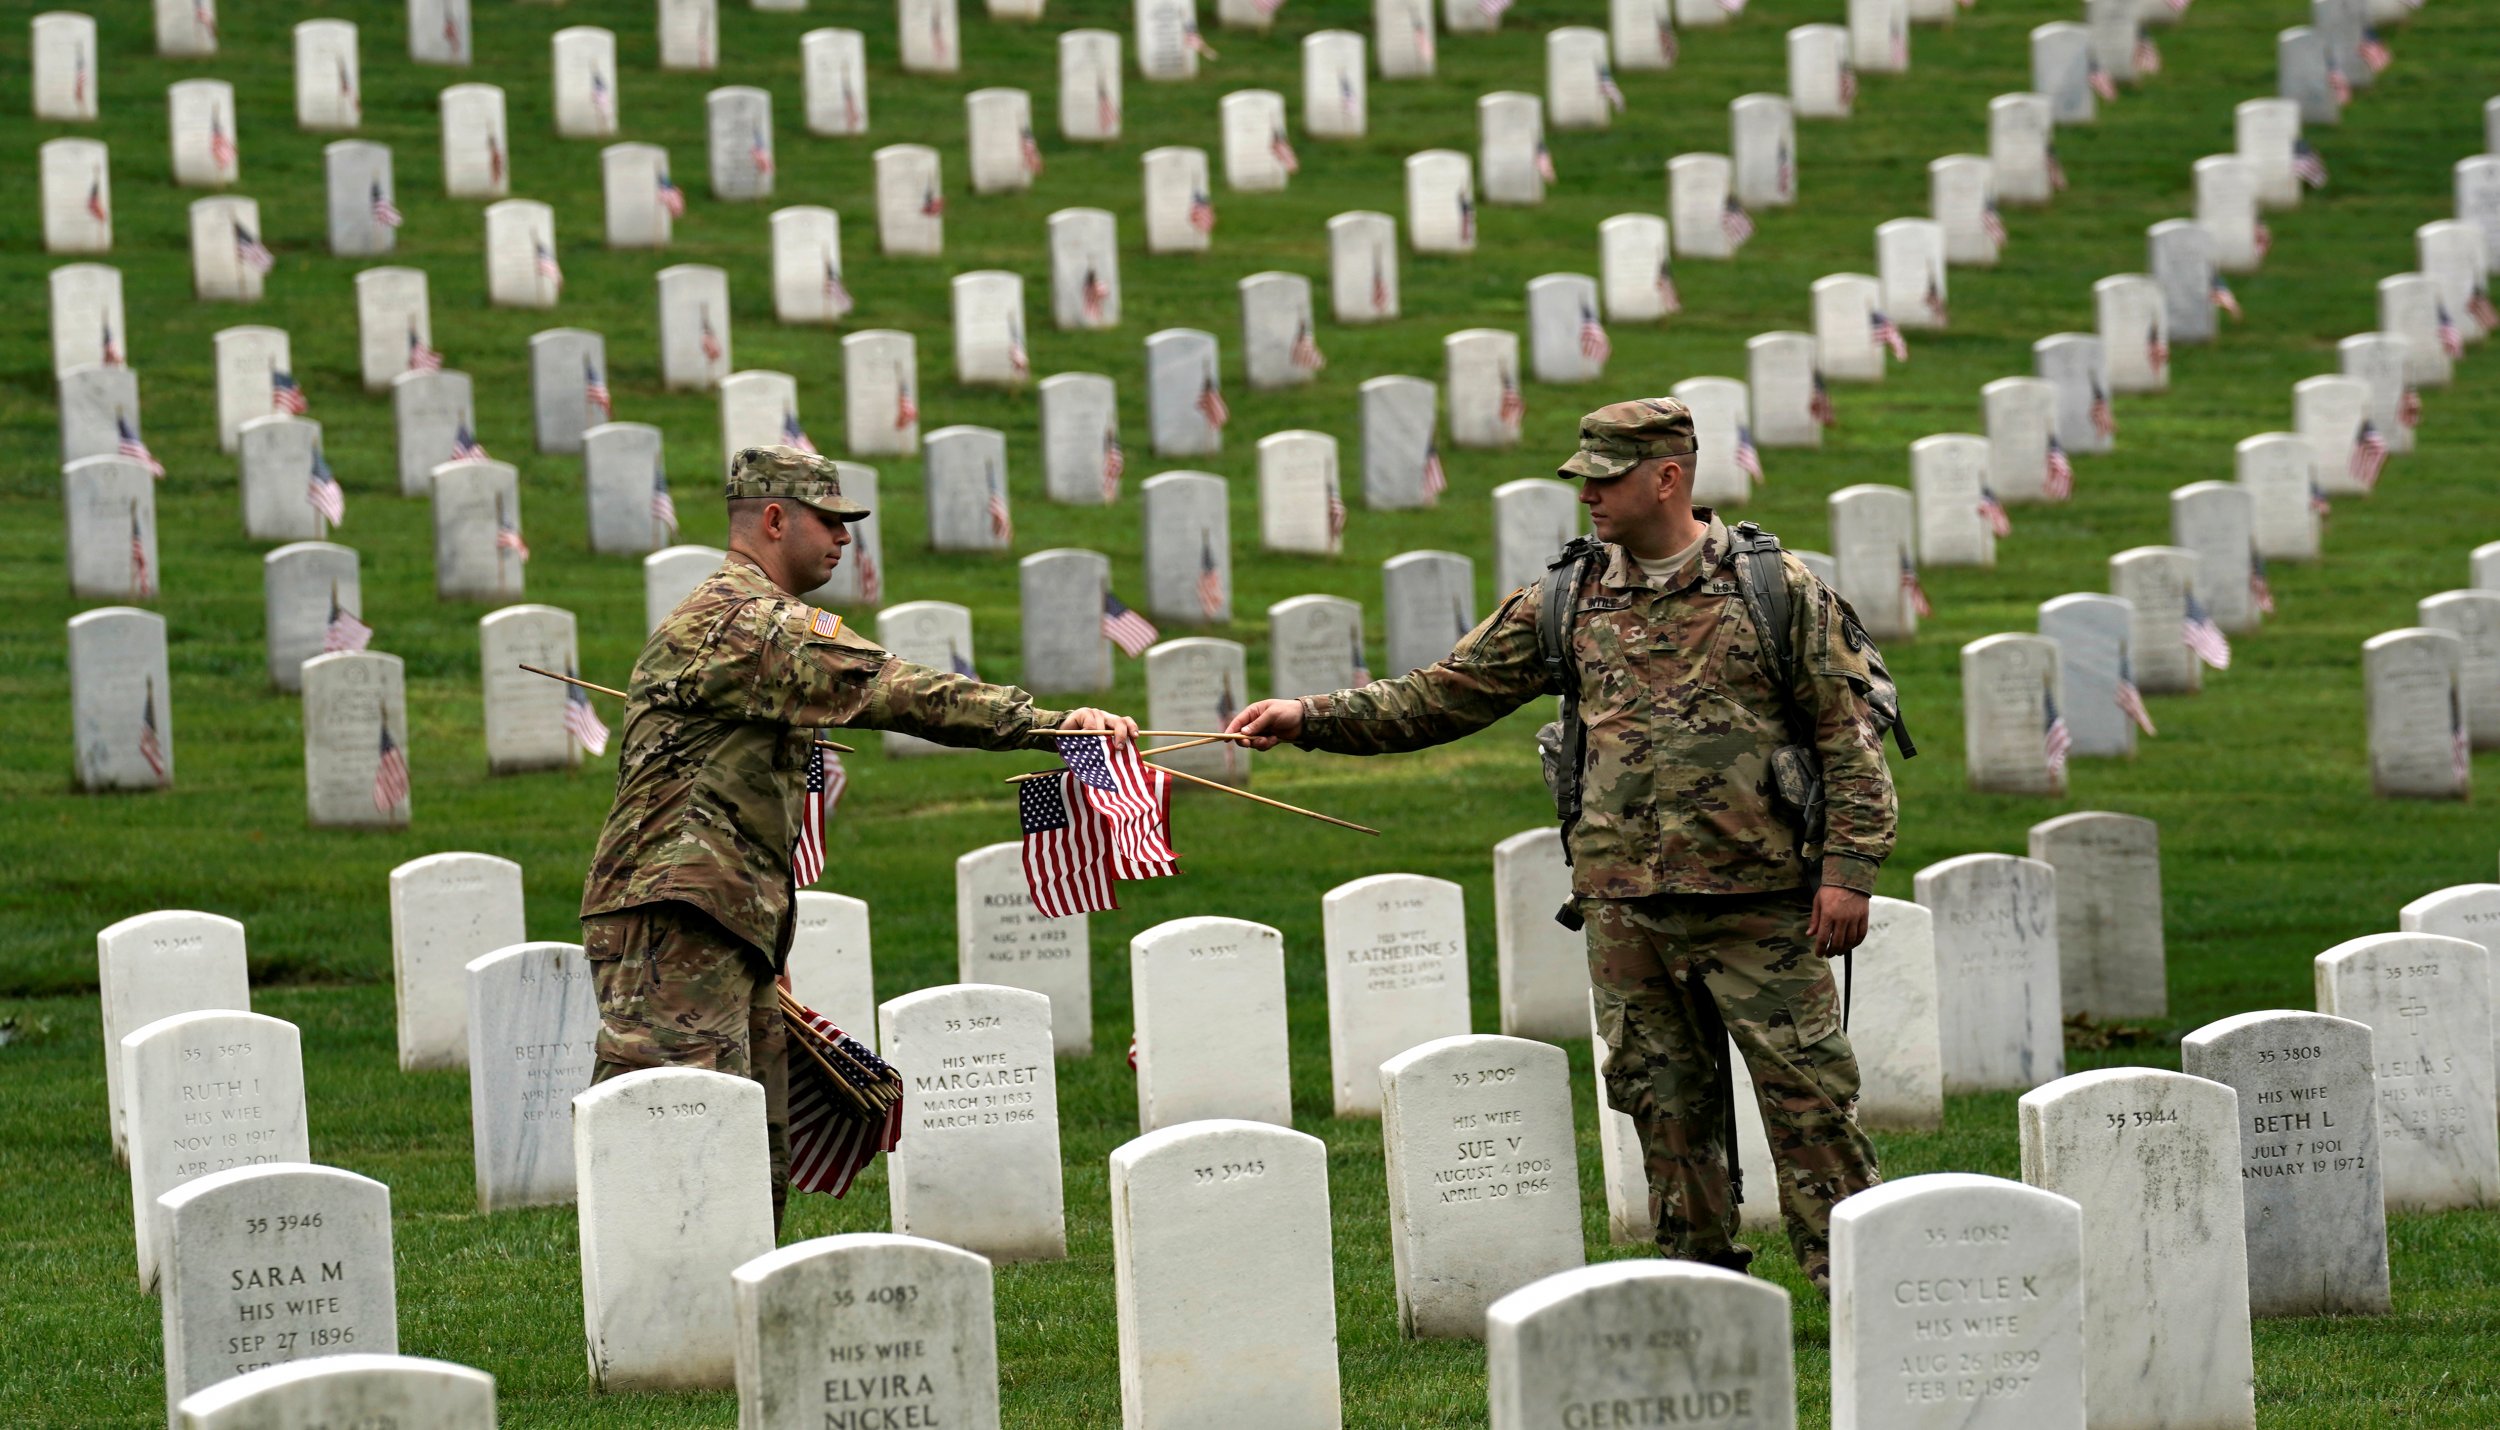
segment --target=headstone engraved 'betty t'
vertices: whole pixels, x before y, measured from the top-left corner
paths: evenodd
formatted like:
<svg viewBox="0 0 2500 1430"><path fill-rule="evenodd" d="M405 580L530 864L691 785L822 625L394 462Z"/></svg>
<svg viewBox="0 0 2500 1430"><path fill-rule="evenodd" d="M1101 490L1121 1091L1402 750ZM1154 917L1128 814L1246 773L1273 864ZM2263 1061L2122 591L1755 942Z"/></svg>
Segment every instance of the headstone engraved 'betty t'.
<svg viewBox="0 0 2500 1430"><path fill-rule="evenodd" d="M471 961L466 968L473 1163L479 1211L489 1213L511 1207L571 1203L576 1183L571 1125L571 1099L593 1081L600 1016L590 968L578 943L532 942L503 947Z"/></svg>
<svg viewBox="0 0 2500 1430"><path fill-rule="evenodd" d="M1139 1128L1142 1133L1201 1119L1228 1118L1290 1126L1291 1110L1283 936L1273 927L1230 918L1193 916L1156 925L1133 938L1130 949L1132 1000L1136 1018L1136 1077Z"/></svg>
<svg viewBox="0 0 2500 1430"><path fill-rule="evenodd" d="M244 926L231 918L193 910L159 910L127 917L97 932L97 966L111 1138L117 1159L127 1160L126 1093L121 1081L121 1037L167 1016L202 1010L249 1011L250 1002Z"/></svg>
<svg viewBox="0 0 2500 1430"><path fill-rule="evenodd" d="M731 1272L773 1248L773 1226L763 1087L752 1079L696 1068L655 1066L609 1079L574 1097L573 1112L584 1321L592 1386L602 1392L726 1388L735 1382Z"/></svg>
<svg viewBox="0 0 2500 1430"><path fill-rule="evenodd" d="M2244 1013L2197 1029L2181 1042L2183 1070L2233 1087L2239 1098L2238 1134L2252 1315L2382 1314L2390 1309L2384 1182L2370 1028L2329 1014L2278 1010Z"/></svg>
<svg viewBox="0 0 2500 1430"><path fill-rule="evenodd" d="M1383 1062L1421 1043L1469 1032L1463 893L1457 884L1424 876L1392 873L1365 877L1334 888L1323 899L1334 1105L1339 1116L1374 1116L1381 1111L1379 1069Z"/></svg>
<svg viewBox="0 0 2500 1430"><path fill-rule="evenodd" d="M1833 1426L1854 1429L1951 1426L1956 1430L2085 1430L2082 1212L2073 1199L2014 1182L1960 1172L1908 1177L1848 1198L1831 1214Z"/></svg>
<svg viewBox="0 0 2500 1430"><path fill-rule="evenodd" d="M2091 1425L2196 1427L2214 1430L2252 1430L2255 1425L2248 1269L2243 1224L2237 1097L2230 1087L2202 1078L2145 1068L2109 1067L2062 1078L2024 1094L2019 1103L2023 1181L2073 1199L2083 1210L2084 1357Z"/></svg>
<svg viewBox="0 0 2500 1430"><path fill-rule="evenodd" d="M2030 828L2029 856L2055 869L2062 1009L2102 1020L2165 1017L2167 1009L2163 908L2158 826L2152 820L2116 813L2089 811L2060 816Z"/></svg>
<svg viewBox="0 0 2500 1430"><path fill-rule="evenodd" d="M830 1427L917 1426L958 1430L996 1430L1000 1422L993 1271L985 1257L910 1235L862 1233L817 1238L770 1252L736 1269L731 1278L737 1317L737 1381L743 1430L826 1430Z"/></svg>
<svg viewBox="0 0 2500 1430"><path fill-rule="evenodd" d="M259 1164L309 1161L300 1036L295 1024L242 1011L204 1010L171 1015L126 1034L116 1052L122 1058L134 1236L141 1290L154 1290L171 1253L163 1193L210 1174Z"/></svg>
<svg viewBox="0 0 2500 1430"><path fill-rule="evenodd" d="M182 1400L174 1430L328 1430L332 1427L388 1424L392 1430L492 1430L496 1391L491 1375L467 1367L418 1357L353 1352L306 1361L277 1364L227 1380Z"/></svg>
<svg viewBox="0 0 2500 1430"><path fill-rule="evenodd" d="M1051 1007L1042 994L997 985L964 983L925 989L886 1003L879 1010L879 1047L905 1075L909 1086L902 1143L888 1158L889 1212L898 1231L962 1247L996 1260L1060 1260L1066 1255L1055 1064L1050 1045Z"/></svg>
<svg viewBox="0 0 2500 1430"><path fill-rule="evenodd" d="M169 1239L161 1294L166 1403L170 1422L183 1398L210 1385L274 1364L352 1352L394 1354L398 1346L389 1189L378 1181L331 1167L279 1164L234 1168L187 1183L162 1197Z"/></svg>
<svg viewBox="0 0 2500 1430"><path fill-rule="evenodd" d="M1123 1424L1126 1430L1335 1430L1342 1425L1326 1146L1314 1136L1261 1123L1216 1119L1190 1122L1143 1135L1111 1153L1109 1175Z"/></svg>
<svg viewBox="0 0 2500 1430"><path fill-rule="evenodd" d="M1492 1430L1539 1430L1553 1426L1716 1425L1761 1430L1791 1430L1796 1396L1788 1293L1777 1286L1730 1271L1686 1262L1625 1260L1560 1272L1495 1301L1487 1318L1487 1387Z"/></svg>
<svg viewBox="0 0 2500 1430"><path fill-rule="evenodd" d="M1059 1055L1073 1057L1091 1055L1092 1033L1089 916L1081 914L1052 919L1034 909L1022 872L1020 843L1004 842L973 851L956 860L958 980L965 984L1000 985L1037 992L1050 1000L1049 1028Z"/></svg>
<svg viewBox="0 0 2500 1430"><path fill-rule="evenodd" d="M2378 1100L2378 1145L2384 1157L2386 1205L2395 1210L2429 1210L2500 1203L2500 1140L2496 1142L2490 952L2477 942L2431 934L2391 932L2350 940L2317 956L2313 968L2319 1010L2370 1026Z"/></svg>
<svg viewBox="0 0 2500 1430"><path fill-rule="evenodd" d="M1583 1262L1567 1056L1554 1044L1491 1035L1459 1035L1421 1044L1385 1061L1379 1069L1391 1225L1401 1331L1414 1338L1477 1338L1485 1333L1485 1309L1503 1294Z"/></svg>
<svg viewBox="0 0 2500 1430"><path fill-rule="evenodd" d="M465 970L472 959L524 941L521 869L517 863L484 853L440 853L410 861L391 870L389 892L401 1070L464 1066L468 1050Z"/></svg>
<svg viewBox="0 0 2500 1430"><path fill-rule="evenodd" d="M1971 854L1943 861L1917 872L1917 901L1933 913L1945 1084L1949 1092L2029 1089L2059 1077L2064 1066L2056 916L2056 870L2040 861L1999 854Z"/></svg>

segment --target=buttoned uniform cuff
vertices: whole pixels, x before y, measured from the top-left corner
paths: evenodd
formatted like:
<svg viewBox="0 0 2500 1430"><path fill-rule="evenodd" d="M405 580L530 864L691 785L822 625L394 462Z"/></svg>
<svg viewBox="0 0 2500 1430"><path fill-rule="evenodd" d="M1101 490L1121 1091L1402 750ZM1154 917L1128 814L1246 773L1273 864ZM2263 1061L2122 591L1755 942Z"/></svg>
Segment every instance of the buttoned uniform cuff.
<svg viewBox="0 0 2500 1430"><path fill-rule="evenodd" d="M1878 862L1847 854L1827 853L1821 862L1821 886L1845 888L1869 896L1873 895L1880 866Z"/></svg>

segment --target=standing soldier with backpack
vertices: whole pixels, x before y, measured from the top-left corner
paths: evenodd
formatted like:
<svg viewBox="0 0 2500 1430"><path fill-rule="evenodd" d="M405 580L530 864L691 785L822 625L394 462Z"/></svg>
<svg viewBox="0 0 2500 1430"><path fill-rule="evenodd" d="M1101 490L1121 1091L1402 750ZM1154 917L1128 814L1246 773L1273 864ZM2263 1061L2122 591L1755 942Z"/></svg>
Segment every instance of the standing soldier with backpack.
<svg viewBox="0 0 2500 1430"><path fill-rule="evenodd" d="M1559 472L1580 482L1595 534L1566 546L1541 583L1514 592L1437 665L1354 690L1250 705L1228 727L1254 742L1364 755L1424 749L1482 729L1542 694L1562 695L1561 718L1539 733L1573 871L1573 899L1556 917L1586 932L1610 1104L1633 1118L1645 1157L1658 1242L1664 1254L1742 1271L1753 1254L1739 1243L1730 1037L1746 1060L1764 1117L1790 1242L1804 1274L1828 1291L1830 1207L1880 1180L1873 1148L1854 1120L1860 1080L1829 962L1864 939L1876 872L1893 845L1896 803L1880 740L1887 729L1913 755L1882 659L1845 602L1750 522L1733 528L1691 502L1696 436L1688 408L1664 397L1613 404L1582 418L1578 451Z"/></svg>

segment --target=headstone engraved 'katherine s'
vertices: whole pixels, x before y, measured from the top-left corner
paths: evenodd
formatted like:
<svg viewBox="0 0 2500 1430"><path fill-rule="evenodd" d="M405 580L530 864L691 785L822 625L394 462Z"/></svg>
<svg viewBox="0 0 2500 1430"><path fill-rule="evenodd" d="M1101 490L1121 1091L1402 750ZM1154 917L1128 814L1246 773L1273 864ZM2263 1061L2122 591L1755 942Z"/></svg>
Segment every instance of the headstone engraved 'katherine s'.
<svg viewBox="0 0 2500 1430"><path fill-rule="evenodd" d="M524 941L521 866L500 856L472 853L440 853L409 861L390 871L389 890L401 1070L464 1066L468 1050L466 968L473 959Z"/></svg>
<svg viewBox="0 0 2500 1430"><path fill-rule="evenodd" d="M250 1006L244 925L222 915L190 910L159 910L127 917L97 932L97 967L111 1139L117 1159L127 1161L126 1092L122 1084L121 1037L162 1018L202 1010L248 1011Z"/></svg>
<svg viewBox="0 0 2500 1430"><path fill-rule="evenodd" d="M1971 854L1929 865L1916 875L1917 900L1933 914L1945 1085L1948 1092L2031 1089L2056 1078L2064 1071L2063 1021L2058 960L2056 870L2040 861L1999 854Z"/></svg>
<svg viewBox="0 0 2500 1430"><path fill-rule="evenodd" d="M961 983L921 990L884 1004L879 1011L879 1046L909 1082L903 1139L887 1160L891 1222L900 1232L959 1246L996 1260L1057 1260L1066 1257L1056 1079L1049 1000L1039 993L990 984Z"/></svg>
<svg viewBox="0 0 2500 1430"><path fill-rule="evenodd" d="M2495 1129L2490 953L2481 943L2428 933L2389 933L2350 940L2317 956L2313 969L2318 1009L2370 1027L2378 1101L2378 1148L2384 1158L2386 1204L2397 1211L2492 1205L2500 1199L2500 1146Z"/></svg>
<svg viewBox="0 0 2500 1430"><path fill-rule="evenodd" d="M1365 877L1334 888L1322 899L1335 1111L1341 1116L1371 1116L1380 1113L1380 1064L1417 1044L1469 1032L1463 893L1457 884L1426 876L1393 873Z"/></svg>
<svg viewBox="0 0 2500 1430"><path fill-rule="evenodd" d="M2167 1011L2163 906L2158 827L2151 819L2089 810L2062 816L2034 825L2029 832L2029 855L2055 870L2057 934L2062 1007L2068 1016L2087 1014L2097 1021L2164 1017Z"/></svg>
<svg viewBox="0 0 2500 1430"><path fill-rule="evenodd" d="M340 1169L300 1164L236 1167L192 1181L164 1194L168 1244L160 1295L168 1421L187 1395L233 1377L280 1363L348 1353L395 1354L398 1340L389 1189L380 1182Z"/></svg>
<svg viewBox="0 0 2500 1430"><path fill-rule="evenodd" d="M1326 1146L1314 1136L1262 1123L1211 1118L1146 1133L1110 1154L1109 1178L1123 1425L1129 1430L1336 1430L1342 1423Z"/></svg>
<svg viewBox="0 0 2500 1430"><path fill-rule="evenodd" d="M272 1365L198 1391L181 1401L174 1430L328 1430L340 1426L388 1425L393 1430L492 1430L495 1417L495 1388L492 1376L471 1368L433 1359L354 1352Z"/></svg>
<svg viewBox="0 0 2500 1430"><path fill-rule="evenodd" d="M1957 1430L2085 1430L2082 1213L2073 1199L2018 1183L1963 1172L1910 1176L1850 1197L1834 1209L1831 1220L1833 1425L1865 1430L1881 1427L1953 1427Z"/></svg>
<svg viewBox="0 0 2500 1430"><path fill-rule="evenodd" d="M2090 1424L2119 1426L2190 1426L2250 1430L2255 1426L2248 1268L2243 1227L2238 1100L2232 1088L2200 1077L2137 1067L2107 1067L2062 1078L2024 1094L2018 1103L2023 1180L2082 1205L2085 1369Z"/></svg>
<svg viewBox="0 0 2500 1430"><path fill-rule="evenodd" d="M161 1195L212 1173L269 1163L309 1161L300 1036L295 1024L245 1011L201 1010L170 1015L125 1034L116 1052L121 1060L133 1222L140 1289L154 1290L171 1254L167 1213Z"/></svg>
<svg viewBox="0 0 2500 1430"><path fill-rule="evenodd" d="M1477 1338L1485 1333L1485 1309L1502 1295L1583 1262L1567 1055L1553 1044L1492 1035L1458 1035L1421 1044L1387 1060L1379 1068L1393 1250L1401 1331L1414 1338Z"/></svg>
<svg viewBox="0 0 2500 1430"><path fill-rule="evenodd" d="M1199 1119L1228 1118L1290 1126L1291 1110L1283 936L1273 927L1232 918L1190 917L1159 924L1135 936L1130 947L1132 1000L1136 1018L1135 1065L1139 1127L1142 1133Z"/></svg>
<svg viewBox="0 0 2500 1430"><path fill-rule="evenodd" d="M478 1208L489 1213L511 1207L571 1203L576 1183L571 1122L571 1099L591 1084L600 1015L590 967L578 943L530 942L503 947L470 961L466 967L472 1148Z"/></svg>
<svg viewBox="0 0 2500 1430"><path fill-rule="evenodd" d="M654 1066L602 1081L572 1100L584 1321L592 1385L602 1392L727 1388L734 1383L735 1328L730 1273L771 1249L774 1237L763 1086L752 1079L696 1068Z"/></svg>
<svg viewBox="0 0 2500 1430"><path fill-rule="evenodd" d="M2183 1071L2230 1086L2238 1094L2238 1130L2251 1315L2385 1314L2390 1308L2388 1249L2372 1033L2368 1026L2329 1014L2276 1010L2238 1014L2188 1033L2180 1045Z"/></svg>
<svg viewBox="0 0 2500 1430"><path fill-rule="evenodd" d="M1048 1026L1059 1054L1078 1058L1091 1054L1092 1034L1089 916L1082 913L1051 919L1034 908L1022 870L1022 844L1007 841L974 850L956 860L956 921L959 982L970 985L1000 985L1037 992L1050 1001Z"/></svg>
<svg viewBox="0 0 2500 1430"><path fill-rule="evenodd" d="M1623 1260L1561 1272L1512 1292L1494 1303L1485 1321L1491 1430L1523 1430L1615 1424L1708 1425L1786 1430L1795 1425L1795 1386L1789 1293L1763 1280L1690 1262Z"/></svg>
<svg viewBox="0 0 2500 1430"><path fill-rule="evenodd" d="M999 1384L992 1266L980 1255L924 1239L880 1232L821 1237L777 1249L737 1268L731 1278L737 1317L737 1384L743 1430L825 1430L829 1427L920 1426L956 1430L999 1430Z"/></svg>

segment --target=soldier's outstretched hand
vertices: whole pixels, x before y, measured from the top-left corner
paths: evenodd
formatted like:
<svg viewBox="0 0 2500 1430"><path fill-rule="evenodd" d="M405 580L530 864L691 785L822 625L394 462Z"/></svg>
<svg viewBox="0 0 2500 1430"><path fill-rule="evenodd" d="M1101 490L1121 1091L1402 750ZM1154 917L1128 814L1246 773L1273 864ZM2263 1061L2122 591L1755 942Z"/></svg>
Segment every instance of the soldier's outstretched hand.
<svg viewBox="0 0 2500 1430"><path fill-rule="evenodd" d="M1267 750L1279 743L1297 738L1302 730L1302 705L1299 699L1271 699L1257 702L1238 712L1228 724L1225 733L1249 736L1248 745L1253 750Z"/></svg>
<svg viewBox="0 0 2500 1430"><path fill-rule="evenodd" d="M1137 740L1139 726L1133 718L1117 715L1091 707L1082 707L1066 713L1058 728L1070 732L1101 732L1109 735L1114 748Z"/></svg>

